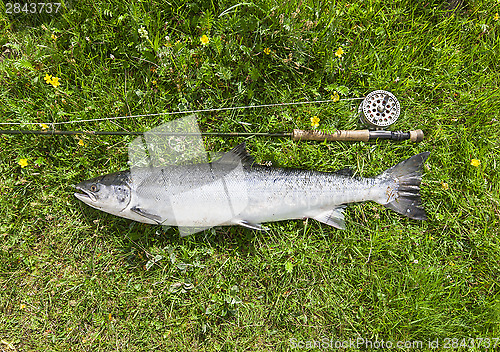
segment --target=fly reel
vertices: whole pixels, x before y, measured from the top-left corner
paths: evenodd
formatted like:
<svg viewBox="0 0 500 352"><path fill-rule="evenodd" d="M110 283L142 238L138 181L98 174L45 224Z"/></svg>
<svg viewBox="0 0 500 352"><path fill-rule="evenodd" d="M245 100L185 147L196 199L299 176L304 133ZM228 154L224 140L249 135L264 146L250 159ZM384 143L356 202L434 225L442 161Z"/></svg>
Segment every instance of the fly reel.
<svg viewBox="0 0 500 352"><path fill-rule="evenodd" d="M396 122L400 114L400 104L396 97L390 92L382 90L375 90L377 91L370 92L361 103L358 109L361 123L367 125L372 129L384 129Z"/></svg>

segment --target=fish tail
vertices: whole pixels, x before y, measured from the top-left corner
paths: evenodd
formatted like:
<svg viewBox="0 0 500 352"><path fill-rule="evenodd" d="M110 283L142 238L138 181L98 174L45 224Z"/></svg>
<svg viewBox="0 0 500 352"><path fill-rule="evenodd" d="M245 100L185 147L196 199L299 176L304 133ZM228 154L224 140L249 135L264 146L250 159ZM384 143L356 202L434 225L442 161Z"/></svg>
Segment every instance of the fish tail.
<svg viewBox="0 0 500 352"><path fill-rule="evenodd" d="M406 160L388 169L377 177L383 188L383 193L377 201L384 206L412 219L421 220L426 220L427 218L420 195L420 188L422 173L421 173L423 164L430 154L430 152L425 152L413 156Z"/></svg>

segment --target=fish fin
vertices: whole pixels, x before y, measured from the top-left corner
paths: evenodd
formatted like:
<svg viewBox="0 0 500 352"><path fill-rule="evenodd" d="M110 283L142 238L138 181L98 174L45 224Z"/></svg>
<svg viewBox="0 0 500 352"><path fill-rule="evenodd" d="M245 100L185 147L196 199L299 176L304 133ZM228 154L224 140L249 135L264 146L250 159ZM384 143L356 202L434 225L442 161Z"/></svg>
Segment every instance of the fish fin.
<svg viewBox="0 0 500 352"><path fill-rule="evenodd" d="M335 227L339 229L345 230L344 211L347 205L340 205L332 210L324 211L318 214L310 217L316 220L325 224Z"/></svg>
<svg viewBox="0 0 500 352"><path fill-rule="evenodd" d="M155 221L160 225L162 224L161 220L163 219L159 216L155 214L150 213L146 211L141 208L137 207L132 207L130 210L135 213L139 215L149 219Z"/></svg>
<svg viewBox="0 0 500 352"><path fill-rule="evenodd" d="M379 201L384 206L410 218L418 220L427 220L427 216L423 207L420 195L420 188L422 173L421 174L422 167L425 161L429 156L431 152L425 152L413 156L406 160L390 168L380 175L377 178L389 183L386 193L388 199Z"/></svg>
<svg viewBox="0 0 500 352"><path fill-rule="evenodd" d="M237 224L245 227L248 228L260 231L266 231L269 229L265 227L264 227L260 224L256 223L258 224L251 223L247 221L243 220L239 221L238 220Z"/></svg>
<svg viewBox="0 0 500 352"><path fill-rule="evenodd" d="M347 176L352 177L354 175L354 171L352 169L348 168L345 168L338 170L332 173L338 174L336 175Z"/></svg>
<svg viewBox="0 0 500 352"><path fill-rule="evenodd" d="M254 162L255 162L254 157L250 155L246 149L246 143L241 143L228 152L224 153L221 158L213 162L213 164L225 164L236 165L241 162L244 167L251 167Z"/></svg>

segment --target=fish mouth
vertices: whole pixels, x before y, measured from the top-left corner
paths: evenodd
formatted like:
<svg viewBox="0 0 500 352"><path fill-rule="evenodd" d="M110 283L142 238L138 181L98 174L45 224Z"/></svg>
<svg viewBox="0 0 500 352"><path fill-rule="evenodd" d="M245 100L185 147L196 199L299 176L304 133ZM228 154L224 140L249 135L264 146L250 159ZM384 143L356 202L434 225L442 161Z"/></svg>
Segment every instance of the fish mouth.
<svg viewBox="0 0 500 352"><path fill-rule="evenodd" d="M89 201L94 202L98 201L97 200L94 194L93 194L89 191L81 187L77 186L75 186L76 190L77 190L83 193L74 193L74 196L85 203L89 203Z"/></svg>

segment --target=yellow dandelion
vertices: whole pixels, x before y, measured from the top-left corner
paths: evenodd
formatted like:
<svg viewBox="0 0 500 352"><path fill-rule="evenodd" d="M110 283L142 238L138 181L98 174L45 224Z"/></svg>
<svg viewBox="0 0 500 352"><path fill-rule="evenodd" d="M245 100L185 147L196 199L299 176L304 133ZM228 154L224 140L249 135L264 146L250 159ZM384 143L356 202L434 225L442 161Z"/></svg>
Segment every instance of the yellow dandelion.
<svg viewBox="0 0 500 352"><path fill-rule="evenodd" d="M45 80L47 84L51 84L52 78L52 76L47 74L46 74L44 78L44 80Z"/></svg>
<svg viewBox="0 0 500 352"><path fill-rule="evenodd" d="M79 139L78 144L78 145L83 147L84 145L85 147L85 144L83 140L81 139Z"/></svg>
<svg viewBox="0 0 500 352"><path fill-rule="evenodd" d="M311 126L314 127L318 127L319 125L319 123L320 119L316 116L312 116L310 120L311 120Z"/></svg>
<svg viewBox="0 0 500 352"><path fill-rule="evenodd" d="M270 50L267 46L263 51L266 55L269 55L271 51Z"/></svg>
<svg viewBox="0 0 500 352"><path fill-rule="evenodd" d="M20 305L20 309L22 310L26 309L26 304L22 303Z"/></svg>
<svg viewBox="0 0 500 352"><path fill-rule="evenodd" d="M55 40L57 39L57 36L54 34L52 34L51 37L54 41Z"/></svg>
<svg viewBox="0 0 500 352"><path fill-rule="evenodd" d="M41 125L40 123L40 127L43 129L41 130L47 130L48 129L48 125L47 125L43 123Z"/></svg>
<svg viewBox="0 0 500 352"><path fill-rule="evenodd" d="M26 167L28 164L28 160L23 158L24 159L20 159L18 162L18 163L21 167L22 168Z"/></svg>
<svg viewBox="0 0 500 352"><path fill-rule="evenodd" d="M444 182L442 182L441 185L442 189L447 190L449 189L449 187L448 183Z"/></svg>
<svg viewBox="0 0 500 352"><path fill-rule="evenodd" d="M334 92L331 96L331 100L334 102L338 102L340 98L338 93L336 92Z"/></svg>
<svg viewBox="0 0 500 352"><path fill-rule="evenodd" d="M475 167L478 167L481 163L481 161L477 159L472 159L470 164Z"/></svg>
<svg viewBox="0 0 500 352"><path fill-rule="evenodd" d="M152 83L153 85L157 85L157 81L155 80L153 80Z"/></svg>
<svg viewBox="0 0 500 352"><path fill-rule="evenodd" d="M52 77L52 79L50 83L50 85L51 83L53 87L56 88L60 85L59 78L57 77Z"/></svg>
<svg viewBox="0 0 500 352"><path fill-rule="evenodd" d="M200 37L200 40L203 45L207 45L208 44L210 40L208 36L206 35L204 35Z"/></svg>
<svg viewBox="0 0 500 352"><path fill-rule="evenodd" d="M342 56L344 53L343 49L340 46L335 53L335 56L340 57L338 58L342 57Z"/></svg>
<svg viewBox="0 0 500 352"><path fill-rule="evenodd" d="M495 20L499 20L500 18L499 13L495 13L494 17L492 18Z"/></svg>
<svg viewBox="0 0 500 352"><path fill-rule="evenodd" d="M108 316L109 321L113 320L112 319L112 315L110 312Z"/></svg>

